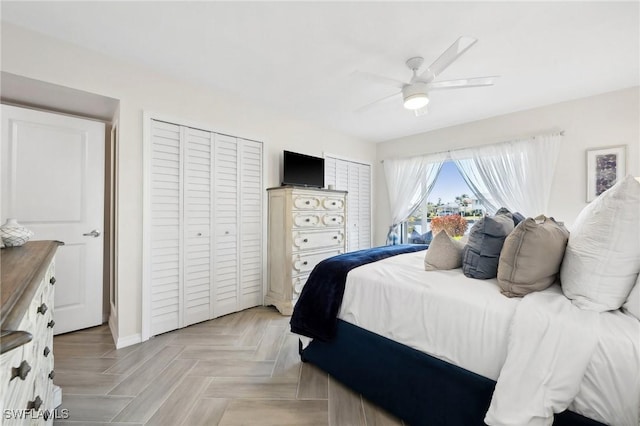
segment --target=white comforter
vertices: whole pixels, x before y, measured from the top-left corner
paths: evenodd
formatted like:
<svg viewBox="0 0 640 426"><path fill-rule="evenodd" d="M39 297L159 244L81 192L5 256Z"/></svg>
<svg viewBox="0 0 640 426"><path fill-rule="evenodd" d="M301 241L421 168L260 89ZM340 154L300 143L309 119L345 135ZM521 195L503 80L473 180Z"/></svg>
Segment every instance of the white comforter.
<svg viewBox="0 0 640 426"><path fill-rule="evenodd" d="M635 426L639 424L640 396L640 322L620 312L598 314L578 312L556 287L522 298L507 298L501 295L495 280L477 280L466 278L459 269L451 271L423 271L424 251L392 257L354 269L349 273L339 318L499 382L486 420L491 425L527 425L550 424L553 412L563 411L568 405L571 410L607 424Z"/></svg>

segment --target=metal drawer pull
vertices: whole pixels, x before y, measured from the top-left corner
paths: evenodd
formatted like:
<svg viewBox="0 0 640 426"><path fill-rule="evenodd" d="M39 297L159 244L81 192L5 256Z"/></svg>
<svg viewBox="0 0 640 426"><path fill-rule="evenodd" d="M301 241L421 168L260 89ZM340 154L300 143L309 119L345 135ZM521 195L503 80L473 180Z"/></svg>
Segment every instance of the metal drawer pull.
<svg viewBox="0 0 640 426"><path fill-rule="evenodd" d="M23 360L20 365L19 367L13 367L12 370L12 375L10 381L17 377L24 381L31 370L31 367L26 360Z"/></svg>
<svg viewBox="0 0 640 426"><path fill-rule="evenodd" d="M42 400L39 396L35 396L37 397L32 401L29 401L26 408L28 409L26 410L34 410L38 411L42 405L43 401Z"/></svg>
<svg viewBox="0 0 640 426"><path fill-rule="evenodd" d="M48 322L47 327L49 328L53 328L55 326L55 322L56 321L52 320Z"/></svg>
<svg viewBox="0 0 640 426"><path fill-rule="evenodd" d="M51 277L49 281L51 285L54 285L56 283L56 279L55 277Z"/></svg>
<svg viewBox="0 0 640 426"><path fill-rule="evenodd" d="M47 345L44 349L43 353L45 357L49 357L48 356L51 351L49 347Z"/></svg>
<svg viewBox="0 0 640 426"><path fill-rule="evenodd" d="M49 379L53 380L55 376L55 374L54 370L51 370L51 371L48 376L49 378Z"/></svg>
<svg viewBox="0 0 640 426"><path fill-rule="evenodd" d="M48 309L47 305L44 303L42 303L37 309L37 313L44 315Z"/></svg>

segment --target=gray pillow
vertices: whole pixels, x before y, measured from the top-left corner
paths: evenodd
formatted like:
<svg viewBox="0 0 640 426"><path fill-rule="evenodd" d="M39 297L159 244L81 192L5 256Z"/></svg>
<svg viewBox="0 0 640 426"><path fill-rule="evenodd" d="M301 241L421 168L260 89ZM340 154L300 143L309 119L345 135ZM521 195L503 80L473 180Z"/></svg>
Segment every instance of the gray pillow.
<svg viewBox="0 0 640 426"><path fill-rule="evenodd" d="M544 290L557 280L569 236L569 232L563 224L542 215L535 218L528 218L521 222L506 238L499 259L497 279L502 293L509 297L520 297L532 292Z"/></svg>
<svg viewBox="0 0 640 426"><path fill-rule="evenodd" d="M470 231L468 242L463 251L463 262L462 266L464 275L472 278L483 279L496 278L500 253L505 239L514 228L514 224L512 216L508 210L502 208L493 216L488 216L484 217L474 224Z"/></svg>
<svg viewBox="0 0 640 426"><path fill-rule="evenodd" d="M449 270L461 267L462 263L462 252L464 244L451 238L443 229L434 237L425 254L424 265L426 271L441 270Z"/></svg>

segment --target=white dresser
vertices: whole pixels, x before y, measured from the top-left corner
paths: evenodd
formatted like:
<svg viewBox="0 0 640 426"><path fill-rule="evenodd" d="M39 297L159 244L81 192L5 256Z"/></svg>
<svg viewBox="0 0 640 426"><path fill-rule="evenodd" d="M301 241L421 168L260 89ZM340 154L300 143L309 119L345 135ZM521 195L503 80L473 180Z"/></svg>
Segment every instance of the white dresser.
<svg viewBox="0 0 640 426"><path fill-rule="evenodd" d="M53 313L54 291L56 282L54 256L58 243L51 241L36 241L27 243L23 246L3 249L0 255L2 259L1 282L2 296L2 312L0 323L3 331L0 346L0 407L3 425L37 425L52 424L55 416L54 410L61 402L60 388L54 385L53 327L54 327Z"/></svg>
<svg viewBox="0 0 640 426"><path fill-rule="evenodd" d="M268 189L268 287L264 305L274 305L283 315L291 315L295 304L310 273L319 262L325 259L346 252L346 231L347 197L346 191L339 191L288 186Z"/></svg>

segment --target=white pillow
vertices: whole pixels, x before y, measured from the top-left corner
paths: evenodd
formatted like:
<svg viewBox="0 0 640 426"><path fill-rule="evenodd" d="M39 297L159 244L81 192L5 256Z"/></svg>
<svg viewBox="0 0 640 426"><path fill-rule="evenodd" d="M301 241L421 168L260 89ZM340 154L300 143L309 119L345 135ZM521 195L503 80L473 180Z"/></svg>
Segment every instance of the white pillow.
<svg viewBox="0 0 640 426"><path fill-rule="evenodd" d="M584 208L578 216L569 237L560 275L563 292L578 307L600 312L619 309L627 298L635 282L640 269L640 184L631 176L627 176Z"/></svg>
<svg viewBox="0 0 640 426"><path fill-rule="evenodd" d="M442 229L432 240L425 254L424 265L426 271L441 270L450 270L462 267L462 251L464 247L464 243L453 239Z"/></svg>
<svg viewBox="0 0 640 426"><path fill-rule="evenodd" d="M640 275L638 275L635 284L630 293L627 299L622 307L625 312L631 315L640 320Z"/></svg>

